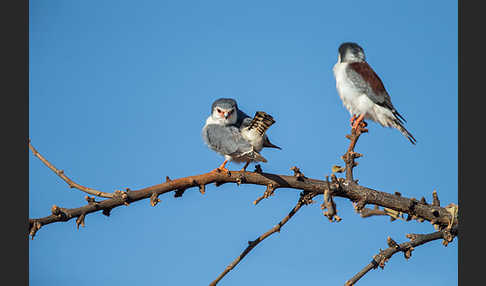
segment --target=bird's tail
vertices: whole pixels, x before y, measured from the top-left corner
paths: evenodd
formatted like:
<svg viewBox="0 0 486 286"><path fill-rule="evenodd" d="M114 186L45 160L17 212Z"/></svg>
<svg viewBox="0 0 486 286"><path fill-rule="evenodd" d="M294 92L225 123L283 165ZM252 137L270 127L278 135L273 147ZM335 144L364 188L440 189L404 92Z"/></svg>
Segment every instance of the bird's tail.
<svg viewBox="0 0 486 286"><path fill-rule="evenodd" d="M395 119L393 122L394 127L400 131L411 143L415 145L417 141L416 140L410 132L405 128L400 120Z"/></svg>
<svg viewBox="0 0 486 286"><path fill-rule="evenodd" d="M254 117L247 128L248 131L253 130L257 132L260 136L263 136L270 126L274 124L276 122L275 121L272 116L262 111L257 111Z"/></svg>
<svg viewBox="0 0 486 286"><path fill-rule="evenodd" d="M263 147L272 148L280 149L281 150L282 148L270 142L270 141L266 135L264 138L263 145Z"/></svg>

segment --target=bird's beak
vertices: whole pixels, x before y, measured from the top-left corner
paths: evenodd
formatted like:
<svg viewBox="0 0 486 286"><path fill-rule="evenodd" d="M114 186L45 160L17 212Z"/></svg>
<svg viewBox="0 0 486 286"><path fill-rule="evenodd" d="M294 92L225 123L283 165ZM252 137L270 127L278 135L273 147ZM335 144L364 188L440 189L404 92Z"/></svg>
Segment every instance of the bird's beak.
<svg viewBox="0 0 486 286"><path fill-rule="evenodd" d="M224 118L227 119L229 119L227 118L231 115L230 114L229 112L225 112L224 114Z"/></svg>

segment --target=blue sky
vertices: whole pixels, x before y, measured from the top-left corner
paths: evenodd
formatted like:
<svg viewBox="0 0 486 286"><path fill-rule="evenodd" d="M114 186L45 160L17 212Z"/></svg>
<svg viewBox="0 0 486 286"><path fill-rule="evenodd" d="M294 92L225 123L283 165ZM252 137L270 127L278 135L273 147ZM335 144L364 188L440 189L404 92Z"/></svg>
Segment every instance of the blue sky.
<svg viewBox="0 0 486 286"><path fill-rule="evenodd" d="M124 188L136 189L157 184L169 177L175 178L204 173L217 167L224 159L204 145L200 134L212 102L219 97L235 97L241 109L251 115L262 109L275 117L276 123L268 130L269 138L283 150L268 149L261 153L270 161L262 165L263 171L291 175L290 167L297 165L306 176L321 179L330 174L332 165L342 163L340 156L346 151L349 114L337 96L332 68L337 59L337 48L343 41L355 41L364 48L369 63L381 77L397 109L407 120L406 127L419 142L414 147L396 130L369 123L369 132L360 139L356 150L364 154L354 174L362 185L391 193L398 191L408 197L431 199L435 188L443 205L457 201L457 105L458 99L457 68L457 1L298 1L143 1L67 1L30 0L30 28L29 132L33 145L50 161L78 183L108 192ZM153 209L146 200L115 209L109 217L94 213L86 218L86 227L76 231L75 221L51 224L41 229L29 246L30 285L208 285L243 250L247 243L272 227L288 213L298 199L299 191L281 189L255 207L252 202L263 193L265 187L226 185L219 187L208 185L204 197L195 189L188 190L180 200L169 194L161 196L162 202ZM319 197L316 204L305 207L278 233L264 241L221 281L219 285L341 285L367 264L378 251L385 248L387 235L402 243L407 233L426 233L434 231L430 223L391 221L386 217L360 218L348 200L336 198L341 223L329 223L322 214ZM444 249L439 240L416 249L408 262L399 253L390 260L384 270L374 270L359 281L359 285L457 285L457 240ZM84 193L71 189L35 157L29 156L29 218L49 216L52 204L68 208L84 205ZM241 165L229 163L229 169L240 169Z"/></svg>

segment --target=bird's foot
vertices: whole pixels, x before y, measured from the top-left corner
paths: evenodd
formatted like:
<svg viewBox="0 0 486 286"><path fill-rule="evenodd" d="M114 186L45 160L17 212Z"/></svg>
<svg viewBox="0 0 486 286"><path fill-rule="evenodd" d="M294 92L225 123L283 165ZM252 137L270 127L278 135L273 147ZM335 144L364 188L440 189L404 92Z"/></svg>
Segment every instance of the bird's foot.
<svg viewBox="0 0 486 286"><path fill-rule="evenodd" d="M216 172L218 173L223 172L227 174L230 174L230 172L227 168L223 167L219 167L215 169L210 172Z"/></svg>
<svg viewBox="0 0 486 286"><path fill-rule="evenodd" d="M357 130L358 127L361 127L362 123L366 125L363 126L363 128L367 126L367 123L363 121L364 117L364 114L362 114L353 122L352 126L352 130Z"/></svg>
<svg viewBox="0 0 486 286"><path fill-rule="evenodd" d="M360 134L368 132L368 128L367 130L366 128L368 124L364 121L361 121L361 122L352 128L352 133L356 134Z"/></svg>
<svg viewBox="0 0 486 286"><path fill-rule="evenodd" d="M225 160L219 167L211 171L212 172L223 172L229 175L230 175L230 171L226 168L225 167L226 163L227 165L228 160Z"/></svg>

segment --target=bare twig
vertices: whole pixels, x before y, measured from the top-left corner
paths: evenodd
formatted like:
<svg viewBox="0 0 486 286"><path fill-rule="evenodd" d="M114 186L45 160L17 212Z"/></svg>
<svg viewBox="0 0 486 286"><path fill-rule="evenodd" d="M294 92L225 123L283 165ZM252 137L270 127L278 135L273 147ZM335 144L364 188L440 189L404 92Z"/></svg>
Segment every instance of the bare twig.
<svg viewBox="0 0 486 286"><path fill-rule="evenodd" d="M337 222L341 221L341 219L337 214L337 210L331 192L330 194L331 187L330 185L328 176L326 176L326 182L328 186L328 187L324 192L323 198L324 196L323 202L321 205L321 209L324 210L328 209L326 210L328 211L324 211L324 216L326 216L330 222Z"/></svg>
<svg viewBox="0 0 486 286"><path fill-rule="evenodd" d="M228 265L225 269L214 281L209 284L210 286L214 286L242 260L249 252L261 242L268 237L273 234L280 231L281 227L286 224L301 207L310 203L313 197L317 195L316 193L308 193L302 192L300 197L295 207L290 211L286 217L282 219L279 223L256 239L248 242L248 246L245 249L233 262Z"/></svg>
<svg viewBox="0 0 486 286"><path fill-rule="evenodd" d="M384 268L386 262L396 253L402 251L406 259L409 259L414 248L434 240L443 239L448 242L452 241L453 238L457 235L458 231L458 227L456 226L450 231L449 236L446 230L436 232L428 234L407 234L406 237L410 239L410 241L398 244L390 238L387 239L387 241L389 248L382 250L376 255L373 258L371 262L349 280L345 282L345 286L349 286L353 285L366 274L371 270L375 269L379 266L382 268Z"/></svg>
<svg viewBox="0 0 486 286"><path fill-rule="evenodd" d="M394 209L385 208L382 210L377 206L373 209L368 208L364 208L359 212L361 217L365 218L373 216L389 216L391 221L398 220L396 219L406 220L402 217L402 213L398 211L392 210Z"/></svg>
<svg viewBox="0 0 486 286"><path fill-rule="evenodd" d="M102 192L100 191L83 186L73 181L65 175L63 170L58 169L47 160L34 148L29 139L29 147L33 154L37 157L48 167L62 179L68 184L70 188L75 188L86 193L100 197L108 198L112 198L114 195L111 193Z"/></svg>
<svg viewBox="0 0 486 286"><path fill-rule="evenodd" d="M263 195L256 199L253 203L255 205L256 205L263 199L267 198L271 196L273 196L275 190L275 186L274 188L273 184L269 184L266 189Z"/></svg>

